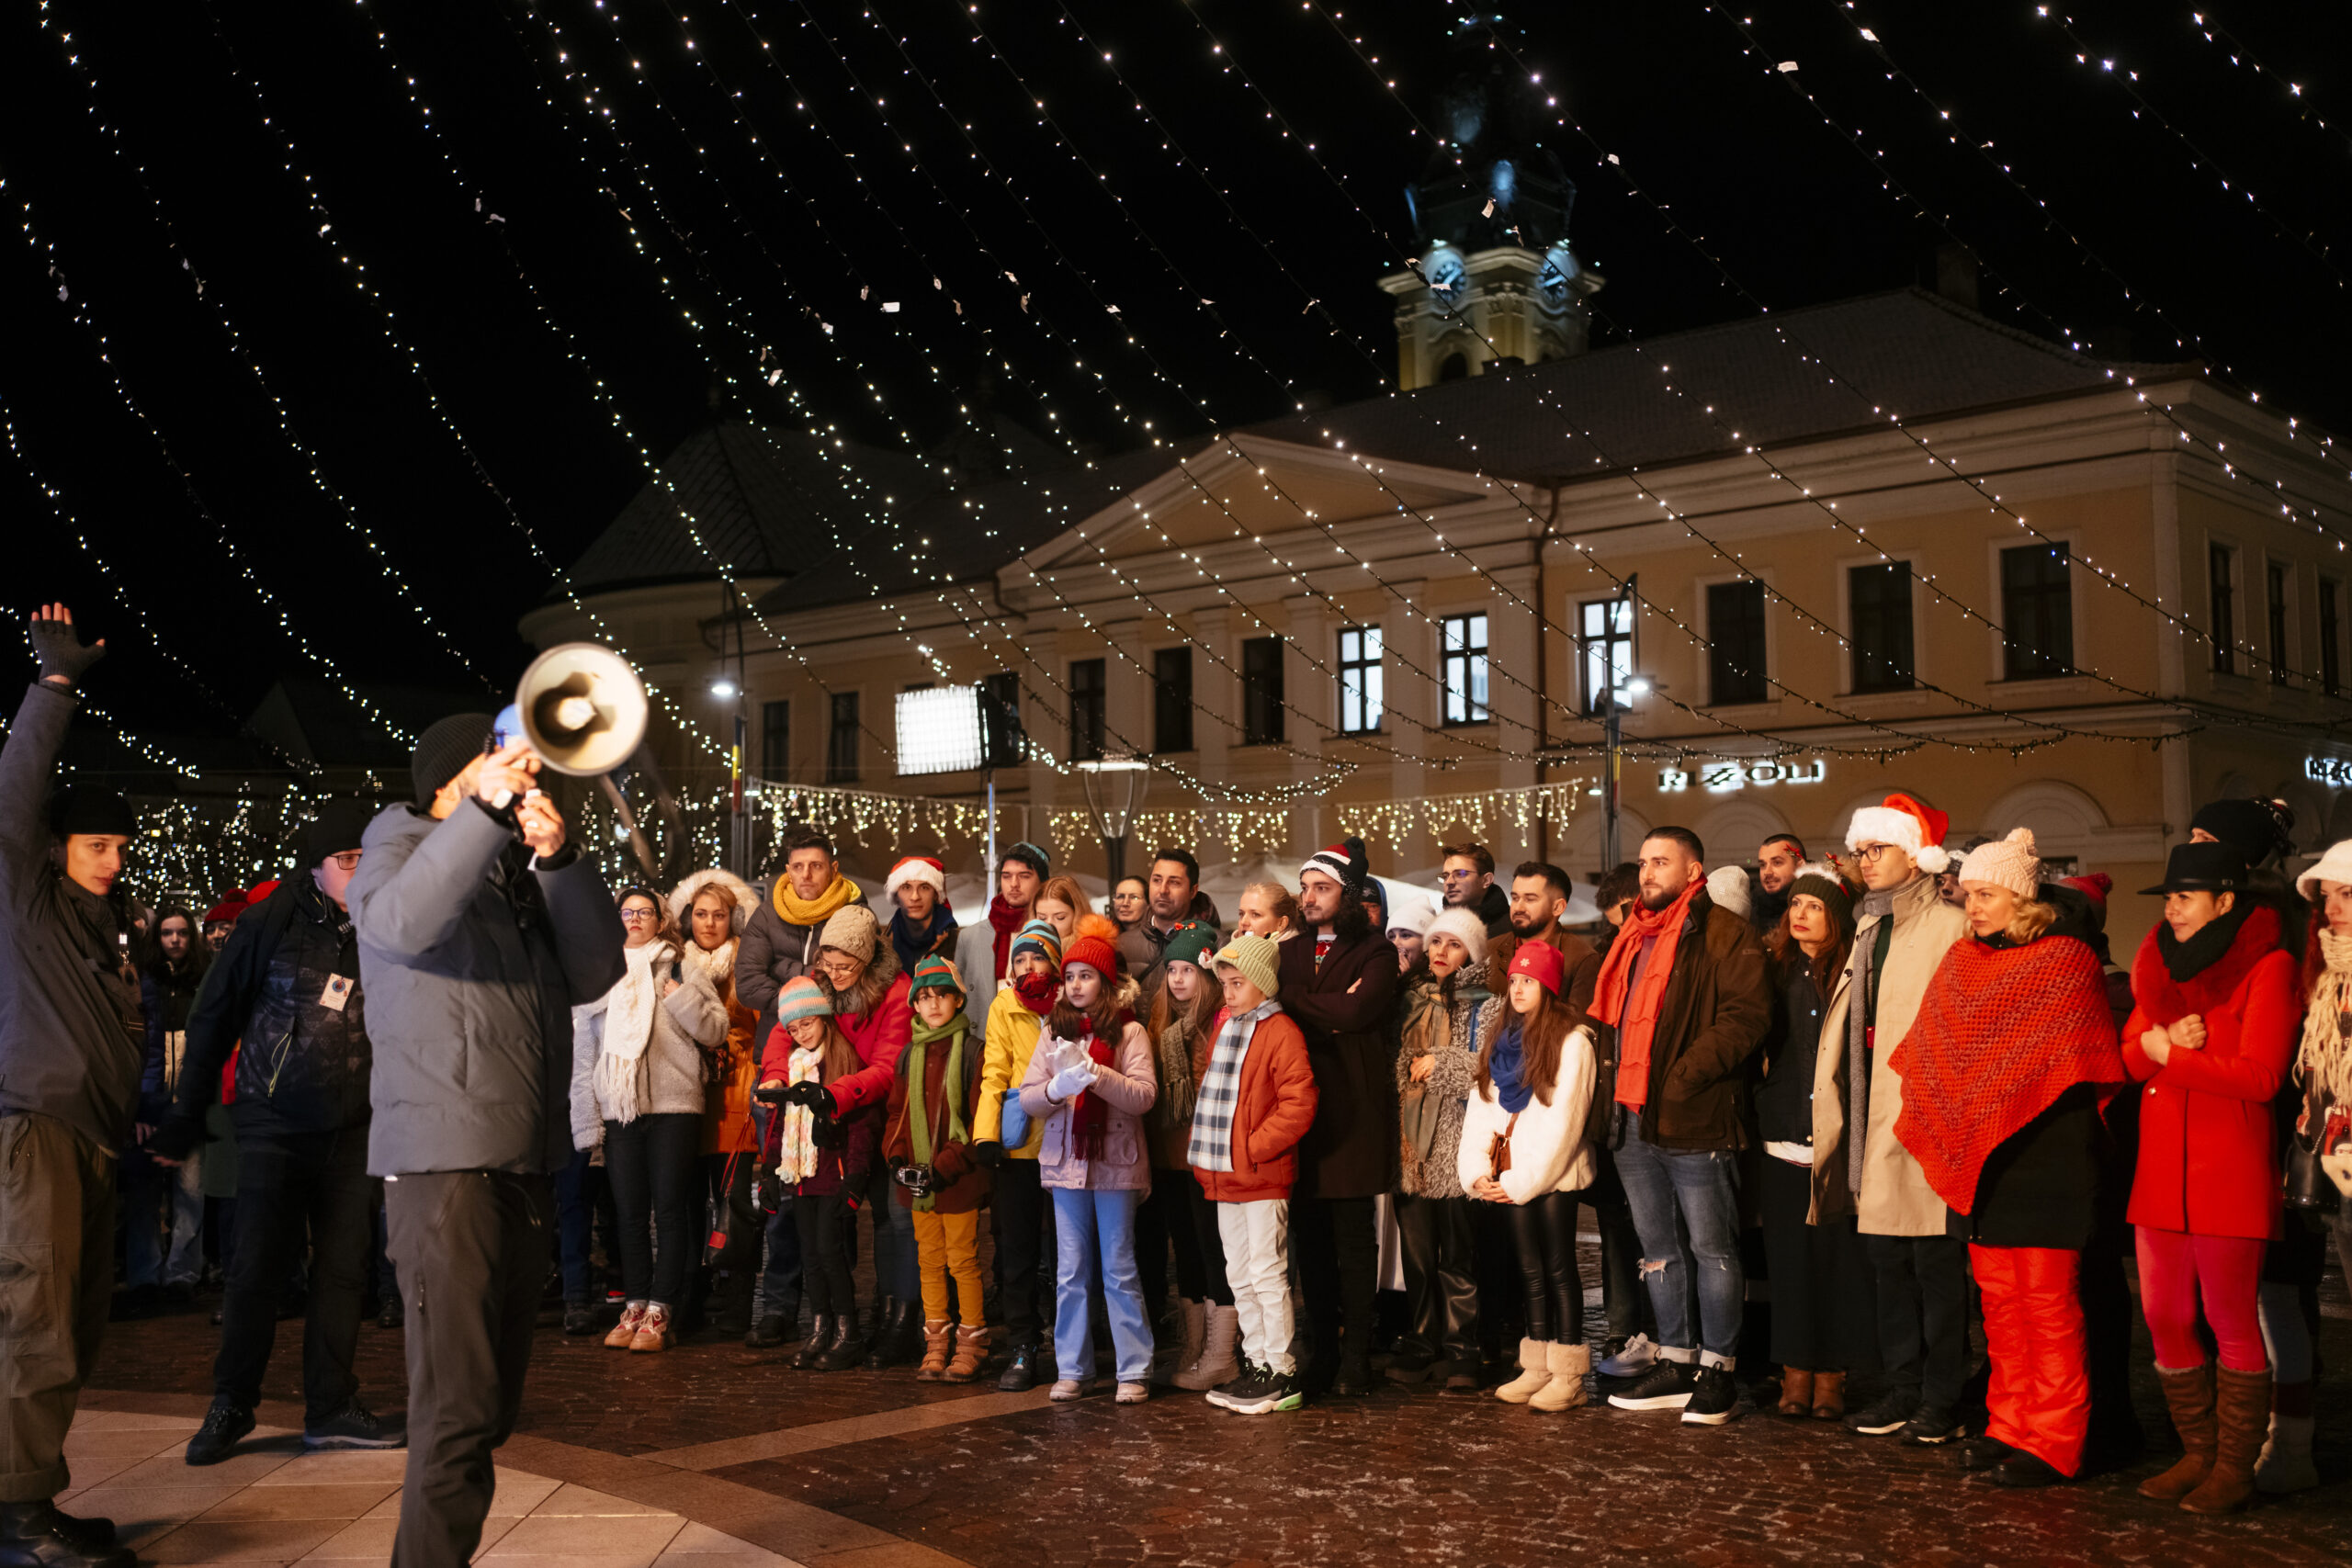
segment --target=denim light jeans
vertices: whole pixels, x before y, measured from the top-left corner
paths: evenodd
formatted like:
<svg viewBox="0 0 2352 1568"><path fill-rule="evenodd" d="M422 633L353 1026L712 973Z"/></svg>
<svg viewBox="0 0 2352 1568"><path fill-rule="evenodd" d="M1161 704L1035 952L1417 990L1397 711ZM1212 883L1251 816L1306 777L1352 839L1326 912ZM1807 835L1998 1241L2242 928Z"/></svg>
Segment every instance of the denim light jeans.
<svg viewBox="0 0 2352 1568"><path fill-rule="evenodd" d="M1744 1319L1744 1275L1739 1257L1736 1156L1729 1151L1675 1151L1642 1141L1640 1113L1628 1111L1623 1147L1614 1152L1616 1168L1629 1200L1643 1254L1640 1269L1656 1313L1661 1355L1675 1360L1697 1359L1728 1370L1733 1366Z"/></svg>
<svg viewBox="0 0 2352 1568"><path fill-rule="evenodd" d="M1057 1243L1057 1313L1053 1338L1057 1376L1081 1382L1091 1377L1095 1360L1088 1295L1098 1264L1119 1382L1147 1382L1155 1343L1144 1307L1135 1253L1135 1217L1143 1194L1135 1190L1097 1191L1051 1189Z"/></svg>
<svg viewBox="0 0 2352 1568"><path fill-rule="evenodd" d="M198 1149L176 1169L150 1165L124 1186L123 1207L127 1222L125 1281L129 1286L197 1284L203 1265L201 1239L204 1199L201 1183L202 1149Z"/></svg>

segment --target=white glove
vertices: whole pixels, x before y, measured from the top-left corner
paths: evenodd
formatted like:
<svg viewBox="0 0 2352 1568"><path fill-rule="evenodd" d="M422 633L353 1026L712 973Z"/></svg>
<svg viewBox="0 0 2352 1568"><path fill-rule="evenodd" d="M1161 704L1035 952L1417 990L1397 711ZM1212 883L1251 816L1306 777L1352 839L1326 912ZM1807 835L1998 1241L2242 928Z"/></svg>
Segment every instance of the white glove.
<svg viewBox="0 0 2352 1568"><path fill-rule="evenodd" d="M1095 1080L1096 1066L1090 1057L1056 1070L1046 1086L1048 1098L1065 1103L1088 1089Z"/></svg>

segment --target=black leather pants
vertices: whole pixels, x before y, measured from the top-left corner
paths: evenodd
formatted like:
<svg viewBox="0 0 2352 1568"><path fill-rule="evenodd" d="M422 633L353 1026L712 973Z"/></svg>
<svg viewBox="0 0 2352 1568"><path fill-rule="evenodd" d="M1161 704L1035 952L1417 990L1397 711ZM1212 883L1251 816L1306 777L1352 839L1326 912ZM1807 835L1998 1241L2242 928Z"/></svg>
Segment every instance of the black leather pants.
<svg viewBox="0 0 2352 1568"><path fill-rule="evenodd" d="M1399 1228L1408 1319L1408 1337L1423 1353L1475 1372L1479 1361L1476 1280L1471 1200L1465 1197L1437 1198L1400 1195L1391 1199Z"/></svg>
<svg viewBox="0 0 2352 1568"><path fill-rule="evenodd" d="M1528 1339L1545 1342L1577 1343L1582 1341L1582 1289L1576 1254L1577 1206L1585 1195L1580 1191L1552 1191L1510 1209L1525 1292Z"/></svg>

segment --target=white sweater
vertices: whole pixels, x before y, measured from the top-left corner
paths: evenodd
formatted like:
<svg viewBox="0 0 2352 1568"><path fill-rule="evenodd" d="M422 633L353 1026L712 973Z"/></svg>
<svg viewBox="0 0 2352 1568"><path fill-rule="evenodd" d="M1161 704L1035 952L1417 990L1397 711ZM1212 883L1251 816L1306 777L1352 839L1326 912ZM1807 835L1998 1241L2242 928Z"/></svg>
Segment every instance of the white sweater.
<svg viewBox="0 0 2352 1568"><path fill-rule="evenodd" d="M1532 1098L1510 1132L1510 1168L1498 1180L1512 1203L1522 1204L1547 1191L1576 1191L1591 1186L1597 1171L1593 1152L1582 1136L1595 1078L1595 1057L1586 1031L1573 1029L1563 1044L1558 1075L1547 1106L1541 1096ZM1491 1087L1470 1094L1457 1152L1457 1174L1465 1192L1477 1179L1491 1177L1492 1141L1512 1122Z"/></svg>

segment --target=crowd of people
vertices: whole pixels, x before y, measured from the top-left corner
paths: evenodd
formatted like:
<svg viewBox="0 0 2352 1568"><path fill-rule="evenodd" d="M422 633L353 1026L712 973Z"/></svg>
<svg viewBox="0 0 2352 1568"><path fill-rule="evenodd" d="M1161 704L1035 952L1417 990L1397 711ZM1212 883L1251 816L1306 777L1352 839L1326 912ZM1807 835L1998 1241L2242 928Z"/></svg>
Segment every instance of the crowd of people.
<svg viewBox="0 0 2352 1568"><path fill-rule="evenodd" d="M443 720L418 743L410 803L324 805L299 835L287 875L209 908L136 906L129 803L49 777L79 680L99 655L51 605L31 627L41 666L0 757L0 1244L31 1263L0 1282L9 1465L0 1476L0 1561L124 1564L108 1524L59 1512L62 1436L108 1313L188 1300L212 1252L224 1276L212 1403L186 1460L216 1464L250 1432L278 1320L300 1313L307 1446L410 1448L396 1562L465 1562L489 1502L487 1453L513 1425L545 1280L560 1281L563 1331L638 1356L721 1335L809 1374L864 1367L1077 1401L1106 1382L1123 1405L1171 1388L1250 1416L1405 1383L1557 1413L1592 1404L1713 1428L1750 1408L1955 1454L1956 1469L2009 1487L2055 1484L2139 1460L2129 1260L2181 1457L2137 1489L2198 1514L2311 1485L2316 1292L2328 1235L2352 1270L2352 843L2294 876L2293 818L2277 801L2211 802L2154 888L2164 916L2125 966L2107 948L2105 874L2050 875L2030 829L1950 848L1944 815L1900 794L1855 813L1831 854L1781 834L1725 866L1687 829L1662 826L1597 884L1600 919L1572 928L1577 885L1561 867L1449 845L1434 906L1391 900L1355 839L1308 856L1294 883L1251 883L1226 922L1189 848L1163 845L1097 909L1037 844L1005 849L978 919L950 908L941 858L901 857L874 901L816 827L789 829L763 886L716 868L616 894L571 844L526 748L497 746L487 716ZM363 1400L355 1348L368 1313L407 1335L406 1430ZM1589 1216L1603 1322L1589 1333L1578 1236Z"/></svg>

